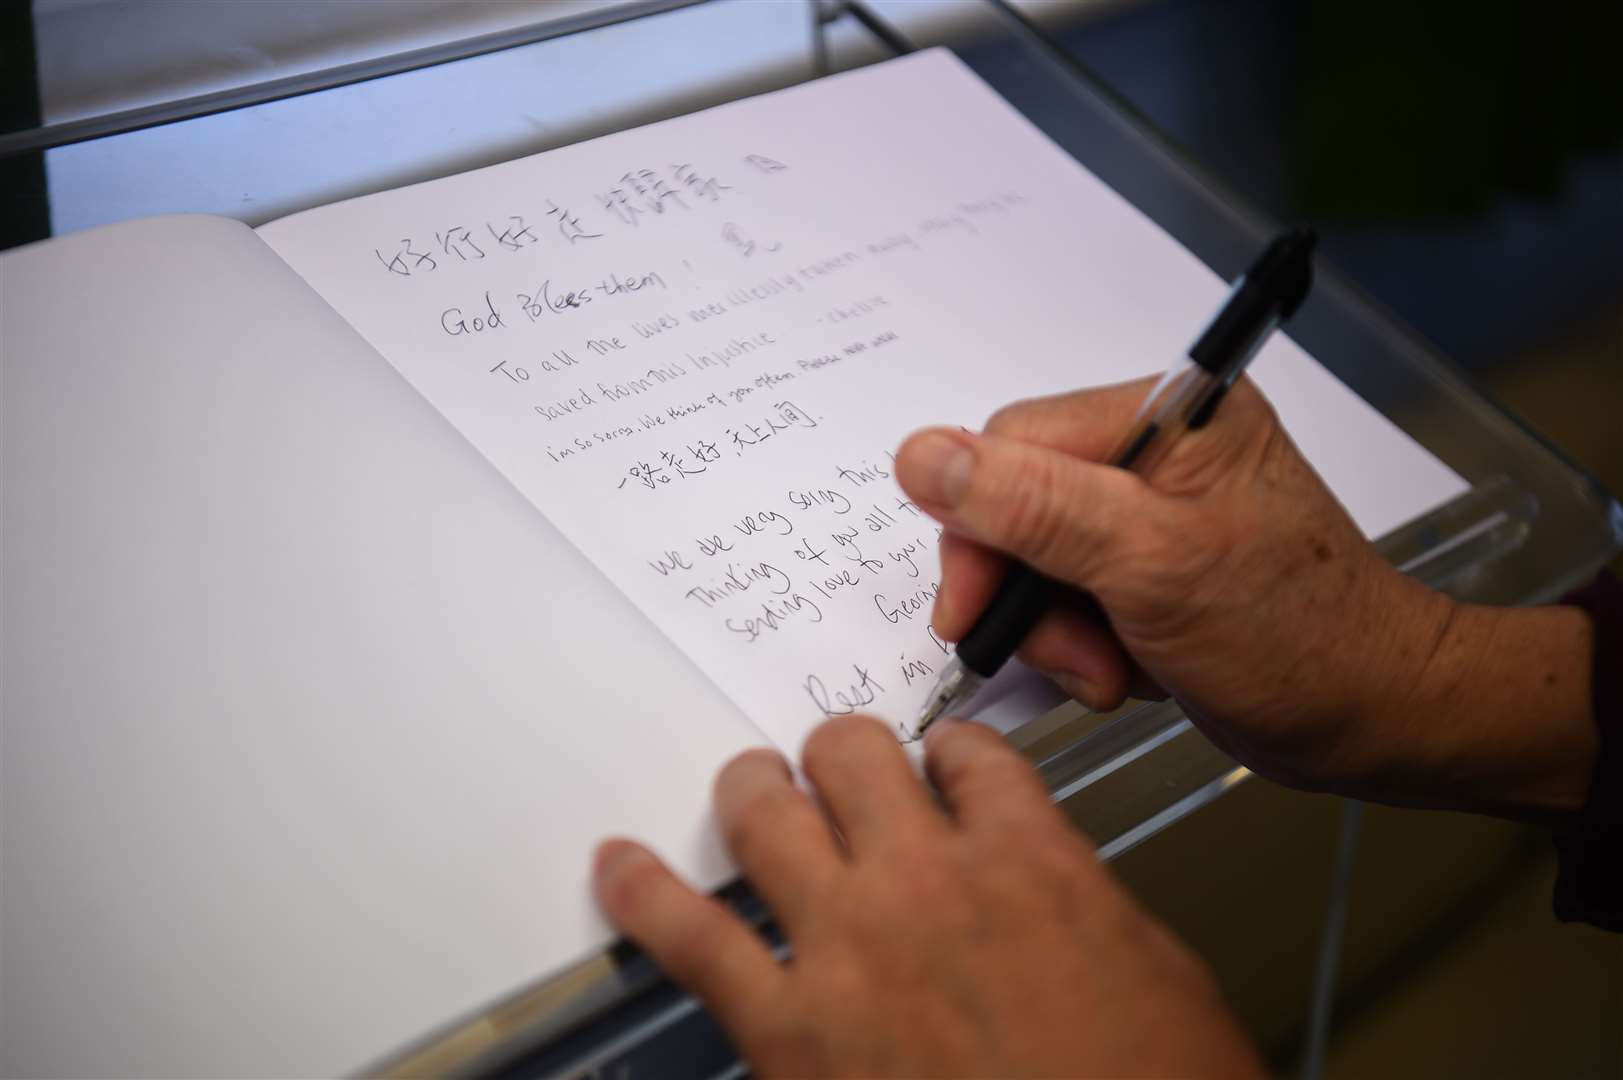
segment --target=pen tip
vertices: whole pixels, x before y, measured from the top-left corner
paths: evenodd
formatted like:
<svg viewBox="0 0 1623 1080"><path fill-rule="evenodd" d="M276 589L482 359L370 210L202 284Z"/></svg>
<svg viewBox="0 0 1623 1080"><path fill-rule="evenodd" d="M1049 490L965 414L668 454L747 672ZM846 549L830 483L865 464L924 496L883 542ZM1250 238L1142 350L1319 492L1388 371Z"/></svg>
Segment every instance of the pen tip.
<svg viewBox="0 0 1623 1080"><path fill-rule="evenodd" d="M943 712L945 703L938 699L929 703L921 710L920 719L915 731L915 738L921 738L927 730Z"/></svg>

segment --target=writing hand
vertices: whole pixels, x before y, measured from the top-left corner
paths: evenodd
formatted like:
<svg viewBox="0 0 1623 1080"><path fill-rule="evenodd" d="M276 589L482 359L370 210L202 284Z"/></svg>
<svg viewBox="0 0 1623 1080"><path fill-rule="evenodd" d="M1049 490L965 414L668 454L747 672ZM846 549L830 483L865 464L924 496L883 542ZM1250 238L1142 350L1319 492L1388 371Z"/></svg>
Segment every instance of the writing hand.
<svg viewBox="0 0 1623 1080"><path fill-rule="evenodd" d="M1098 463L1121 437L1150 387L1145 381L1018 403L996 413L980 436L945 427L914 434L898 451L896 477L917 506L943 523L942 582L933 613L934 629L950 642L965 634L995 591L1009 555L1081 590L1040 622L1019 655L1096 709L1118 705L1137 674L1140 695L1164 687L1211 739L1257 771L1289 783L1373 798L1534 816L1570 812L1582 804L1597 744L1588 705L1589 625L1573 608L1509 610L1462 605L1400 574L1383 561L1291 442L1268 403L1248 380L1240 380L1211 424L1182 438L1149 480Z"/></svg>
<svg viewBox="0 0 1623 1080"><path fill-rule="evenodd" d="M828 814L792 784L784 759L769 751L750 751L726 766L715 784L715 809L730 851L788 936L794 959L781 967L756 935L719 903L690 889L644 848L625 840L608 841L597 852L594 889L607 916L666 972L701 998L757 1074L794 1076L1109 1075L1252 1076L1262 1070L1225 1008L1206 969L1133 901L1049 801L1035 773L994 732L972 725L944 721L926 740L926 765L945 806L935 804L886 727L864 716L831 720L809 736L802 763Z"/></svg>

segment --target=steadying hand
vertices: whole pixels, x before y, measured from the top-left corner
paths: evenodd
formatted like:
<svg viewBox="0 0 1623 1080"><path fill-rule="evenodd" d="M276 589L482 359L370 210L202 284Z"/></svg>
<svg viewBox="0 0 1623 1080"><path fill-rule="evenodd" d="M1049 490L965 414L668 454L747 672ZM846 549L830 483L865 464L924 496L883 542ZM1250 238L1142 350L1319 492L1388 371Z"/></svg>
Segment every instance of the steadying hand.
<svg viewBox="0 0 1623 1080"><path fill-rule="evenodd" d="M712 898L694 891L640 845L616 839L599 848L595 890L611 922L708 1007L757 1073L770 1076L1252 1076L1262 1071L1202 964L1133 901L1049 800L1034 772L996 733L976 725L943 720L926 738L926 770L942 796L939 804L916 777L890 730L868 717L830 720L808 737L802 763L827 812L793 784L785 760L770 751L747 752L724 768L714 787L718 821L738 865L777 918L795 953L781 966L751 929Z"/></svg>

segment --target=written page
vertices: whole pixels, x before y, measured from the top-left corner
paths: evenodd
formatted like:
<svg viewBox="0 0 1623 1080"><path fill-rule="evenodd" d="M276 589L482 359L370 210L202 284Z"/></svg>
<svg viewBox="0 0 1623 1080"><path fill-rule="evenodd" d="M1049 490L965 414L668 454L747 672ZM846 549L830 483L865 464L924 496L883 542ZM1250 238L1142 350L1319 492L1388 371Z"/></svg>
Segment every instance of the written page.
<svg viewBox="0 0 1623 1080"><path fill-rule="evenodd" d="M905 742L923 698L949 651L927 624L938 582L937 527L905 498L893 478L891 453L910 429L943 422L977 428L1003 402L1154 373L1178 358L1224 296L1226 283L1046 138L947 51L932 51L488 169L319 209L264 226L260 234L769 734L790 752L822 718L861 709L882 716ZM1465 489L1464 482L1279 334L1252 369L1299 443L1370 536L1380 535ZM567 621L576 613L556 609L535 617Z"/></svg>

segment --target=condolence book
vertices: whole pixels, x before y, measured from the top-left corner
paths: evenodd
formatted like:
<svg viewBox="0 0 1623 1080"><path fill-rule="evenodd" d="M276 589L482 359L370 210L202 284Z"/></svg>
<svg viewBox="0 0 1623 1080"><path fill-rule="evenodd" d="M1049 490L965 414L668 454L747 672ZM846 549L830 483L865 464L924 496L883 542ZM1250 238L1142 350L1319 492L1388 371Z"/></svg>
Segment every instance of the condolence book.
<svg viewBox="0 0 1623 1080"><path fill-rule="evenodd" d="M904 739L948 647L930 631L938 530L895 485L890 454L909 430L928 424L978 426L1003 402L1162 371L1221 302L1226 283L1028 123L950 54L936 50L490 168L304 212L257 229L209 216L144 219L49 241L3 258L4 635L0 1066L7 1074L328 1074L354 1069L441 1022L494 1000L608 941L586 887L590 849L611 832L645 838L702 887L732 875L709 822L709 778L732 753L768 742L790 754L823 717L859 710L880 716ZM1380 536L1465 490L1462 480L1280 334L1251 369L1293 436L1369 536ZM1026 719L1055 691L1018 670L990 694L992 722Z"/></svg>

